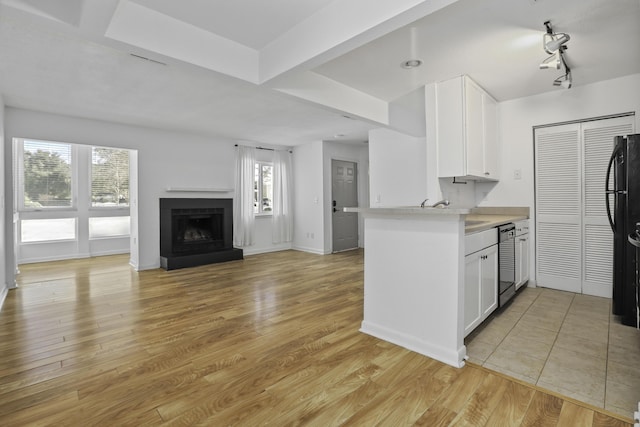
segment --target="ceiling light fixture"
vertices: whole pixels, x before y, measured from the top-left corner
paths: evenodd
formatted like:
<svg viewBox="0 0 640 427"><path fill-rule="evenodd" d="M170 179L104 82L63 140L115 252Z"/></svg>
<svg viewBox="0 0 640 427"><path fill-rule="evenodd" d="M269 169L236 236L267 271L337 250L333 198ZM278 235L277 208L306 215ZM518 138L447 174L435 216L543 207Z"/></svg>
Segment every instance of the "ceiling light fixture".
<svg viewBox="0 0 640 427"><path fill-rule="evenodd" d="M553 85L555 86L559 86L563 88L568 89L572 87L572 80L571 71L567 66L566 71L565 75L560 76L554 80Z"/></svg>
<svg viewBox="0 0 640 427"><path fill-rule="evenodd" d="M411 59L403 62L402 61L401 67L405 69L411 69L416 68L422 65L422 61L418 59Z"/></svg>
<svg viewBox="0 0 640 427"><path fill-rule="evenodd" d="M559 51L545 59L540 65L540 69L560 69L561 63L561 62Z"/></svg>
<svg viewBox="0 0 640 427"><path fill-rule="evenodd" d="M540 69L560 69L564 66L565 74L557 78L553 81L553 85L562 87L568 89L572 87L572 76L571 71L565 60L564 53L567 48L566 43L570 40L570 36L565 33L554 33L551 27L550 21L545 21L544 24L546 31L543 35L543 50L550 55L539 66Z"/></svg>

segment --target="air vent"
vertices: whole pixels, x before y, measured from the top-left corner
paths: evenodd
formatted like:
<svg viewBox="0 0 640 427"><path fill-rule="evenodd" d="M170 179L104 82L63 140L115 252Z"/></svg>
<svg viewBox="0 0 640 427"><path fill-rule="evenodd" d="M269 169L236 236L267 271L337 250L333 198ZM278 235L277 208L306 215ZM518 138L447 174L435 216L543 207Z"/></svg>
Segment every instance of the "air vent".
<svg viewBox="0 0 640 427"><path fill-rule="evenodd" d="M136 58L154 63L165 66L167 66L167 64L163 62L159 61L146 57L132 53L130 53L131 56Z"/></svg>

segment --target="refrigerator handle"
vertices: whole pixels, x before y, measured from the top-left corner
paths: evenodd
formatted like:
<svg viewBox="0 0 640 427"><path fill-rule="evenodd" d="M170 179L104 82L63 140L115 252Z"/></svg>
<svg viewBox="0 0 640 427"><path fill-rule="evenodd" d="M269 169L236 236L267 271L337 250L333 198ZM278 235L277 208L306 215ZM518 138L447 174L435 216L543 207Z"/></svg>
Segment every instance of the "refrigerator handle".
<svg viewBox="0 0 640 427"><path fill-rule="evenodd" d="M614 222L611 214L610 201L610 196L613 194L615 198L617 196L616 192L618 188L610 189L609 187L611 172L614 163L618 154L619 149L615 148L611 156L607 167L605 187L605 195L606 211L608 220L611 228L614 233L616 232L616 226ZM616 187L616 183L614 182L614 187ZM615 176L613 180L615 181Z"/></svg>

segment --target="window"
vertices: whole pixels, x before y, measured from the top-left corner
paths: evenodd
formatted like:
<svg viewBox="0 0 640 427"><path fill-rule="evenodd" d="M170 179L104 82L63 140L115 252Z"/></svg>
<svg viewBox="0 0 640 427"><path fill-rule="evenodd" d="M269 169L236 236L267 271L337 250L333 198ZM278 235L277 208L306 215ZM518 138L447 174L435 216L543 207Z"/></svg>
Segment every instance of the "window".
<svg viewBox="0 0 640 427"><path fill-rule="evenodd" d="M267 215L271 214L273 201L273 183L272 179L273 175L273 166L269 163L257 162L255 166L254 195L254 213L258 215L262 214Z"/></svg>
<svg viewBox="0 0 640 427"><path fill-rule="evenodd" d="M89 239L107 238L111 237L128 236L130 232L130 216L118 216L116 217L93 217L89 218Z"/></svg>
<svg viewBox="0 0 640 427"><path fill-rule="evenodd" d="M95 247L108 247L110 252L116 245L129 246L124 240L130 233L129 200L129 182L130 150L86 145L15 138L14 164L18 173L15 182L15 193L18 199L19 227L17 234L20 243L29 243L20 251L22 259L38 259L45 250L55 251L64 246L56 256L63 256L68 241L88 242L92 240L112 239L112 241L98 243ZM46 244L46 248L36 246L40 243ZM69 249L70 258L76 253ZM65 243L57 246L48 243ZM116 238L123 242L114 243Z"/></svg>
<svg viewBox="0 0 640 427"><path fill-rule="evenodd" d="M22 145L22 179L23 185L20 192L21 198L20 204L22 209L40 209L72 207L73 194L72 187L72 144L25 140Z"/></svg>
<svg viewBox="0 0 640 427"><path fill-rule="evenodd" d="M21 220L20 224L21 228L20 233L22 243L30 243L50 241L72 240L76 239L76 218L62 218L58 219L39 219Z"/></svg>
<svg viewBox="0 0 640 427"><path fill-rule="evenodd" d="M129 150L100 147L92 147L91 178L91 207L124 207L129 206Z"/></svg>

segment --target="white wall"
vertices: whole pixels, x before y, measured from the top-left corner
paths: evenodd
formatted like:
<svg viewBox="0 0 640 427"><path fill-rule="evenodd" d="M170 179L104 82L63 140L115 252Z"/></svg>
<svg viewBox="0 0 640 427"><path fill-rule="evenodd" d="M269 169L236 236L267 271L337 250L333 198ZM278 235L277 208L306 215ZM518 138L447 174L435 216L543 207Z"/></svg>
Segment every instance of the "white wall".
<svg viewBox="0 0 640 427"><path fill-rule="evenodd" d="M360 206L368 206L368 148L366 144L358 145L338 143L329 141L319 141L294 147L294 238L293 249L319 254L328 254L332 252L332 202L331 159L353 162L357 163L358 173L358 197ZM359 246L363 247L363 223L361 218L359 224Z"/></svg>
<svg viewBox="0 0 640 427"><path fill-rule="evenodd" d="M209 187L234 189L235 150L234 141L222 138L214 138L182 133L37 112L12 108L7 108L5 126L5 154L10 154L11 138L20 137L133 149L138 150L138 199L132 201L132 211L137 205L139 217L131 229L137 228L138 234L136 243L132 234L132 264L139 270L159 267L159 197L188 197L233 198L233 192L212 193L204 192L167 192L166 187ZM271 221L260 221L257 226L269 228L268 232L258 229L256 235L271 235ZM10 163L5 162L6 177L10 176ZM7 241L13 241L13 232L8 229ZM5 186L7 192L13 192L10 186ZM269 249L266 243L262 250ZM7 213L12 212L9 204Z"/></svg>
<svg viewBox="0 0 640 427"><path fill-rule="evenodd" d="M331 253L333 249L332 218L333 220L332 191L332 160L339 160L357 163L358 206L369 206L369 148L367 144L345 144L328 141L323 142L323 143L323 153L324 163L323 168L324 222L324 253ZM359 215L359 247L364 247L364 219Z"/></svg>
<svg viewBox="0 0 640 427"><path fill-rule="evenodd" d="M558 89L544 94L502 102L499 106L501 150L501 180L496 184L476 183L476 200L480 206L529 206L532 218L534 214L534 167L533 130L534 126L591 118L634 111L636 115L636 132L640 132L640 74L633 75L583 86L576 86L568 90ZM535 248L535 224L531 220L532 244L531 248ZM531 271L535 275L535 255L532 250ZM518 180L514 179L514 170L520 170L522 178Z"/></svg>
<svg viewBox="0 0 640 427"><path fill-rule="evenodd" d="M9 286L13 287L13 280L9 281L13 276L7 277L6 270L6 250L7 246L5 242L5 228L7 224L4 206L6 205L5 192L5 175L4 150L0 148L0 308L4 302ZM4 120L5 110L4 101L2 96L0 93L0 147L4 147Z"/></svg>
<svg viewBox="0 0 640 427"><path fill-rule="evenodd" d="M370 191L370 207L406 206L417 206L427 197L432 198L427 192L427 151L425 138L409 136L392 130L380 128L369 132Z"/></svg>
<svg viewBox="0 0 640 427"><path fill-rule="evenodd" d="M293 149L294 205L294 238L293 247L299 250L319 254L325 254L324 235L324 222L323 215L325 202L323 186L323 141L319 141L298 146Z"/></svg>

